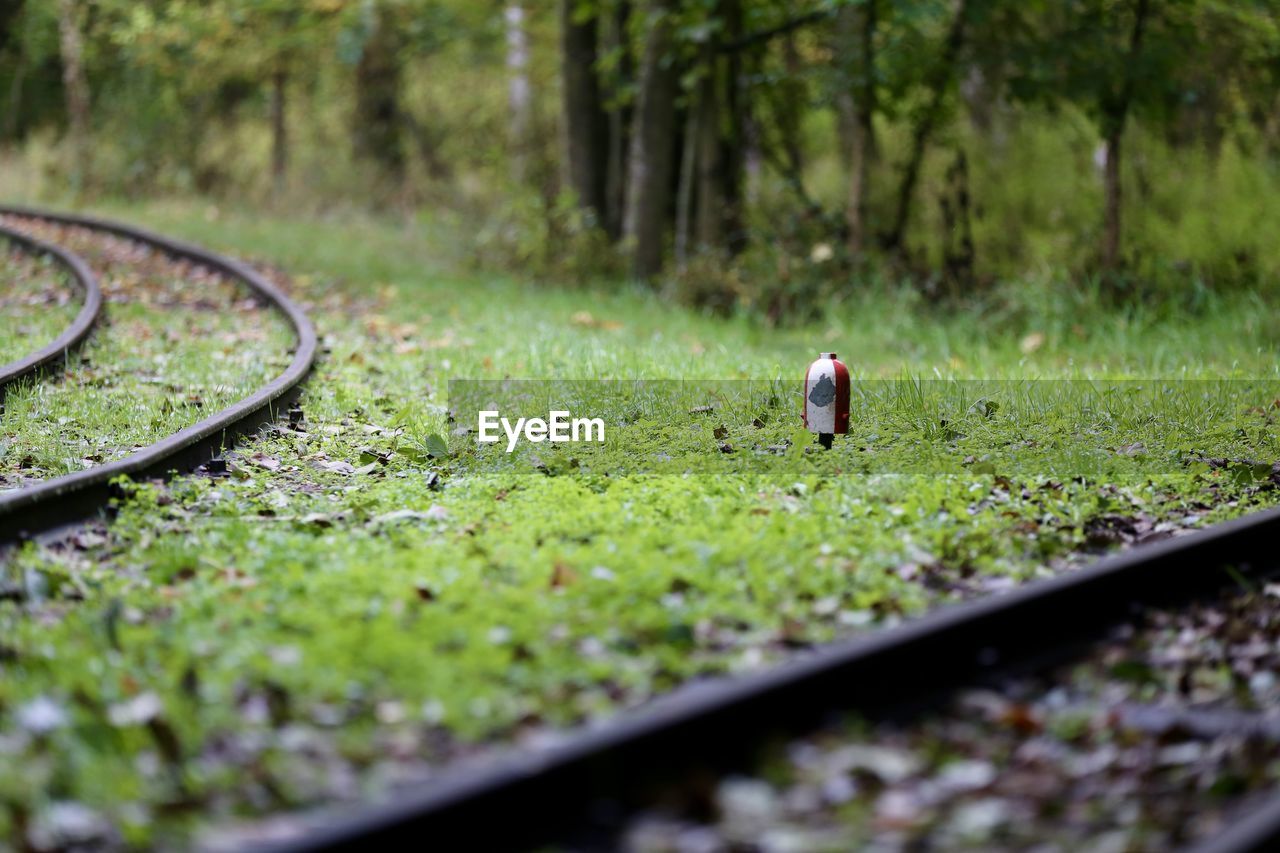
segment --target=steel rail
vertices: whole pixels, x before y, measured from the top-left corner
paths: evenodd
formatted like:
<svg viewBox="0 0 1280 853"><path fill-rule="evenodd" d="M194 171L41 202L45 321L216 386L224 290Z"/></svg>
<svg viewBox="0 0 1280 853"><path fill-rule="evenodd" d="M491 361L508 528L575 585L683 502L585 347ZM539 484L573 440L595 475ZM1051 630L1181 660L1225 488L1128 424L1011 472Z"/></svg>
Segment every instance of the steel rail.
<svg viewBox="0 0 1280 853"><path fill-rule="evenodd" d="M305 312L278 288L246 264L199 247L126 224L90 216L46 211L27 207L0 205L0 215L10 215L105 232L154 247L175 258L191 261L244 284L289 321L297 339L289 366L269 383L238 402L120 460L0 494L0 545L44 533L87 519L106 507L115 493L111 482L119 477L142 478L166 477L175 472L189 471L215 457L236 438L276 421L278 412L294 398L313 366L317 350L316 330Z"/></svg>
<svg viewBox="0 0 1280 853"><path fill-rule="evenodd" d="M0 223L0 235L27 252L49 256L66 269L83 293L83 304L73 321L49 344L25 357L0 366L0 401L2 403L7 386L18 380L53 368L57 365L64 363L70 352L78 348L88 337L101 315L103 300L97 278L81 257L56 245L43 241Z"/></svg>
<svg viewBox="0 0 1280 853"><path fill-rule="evenodd" d="M607 797L613 808L647 801L662 785L747 766L748 746L768 736L811 731L836 712L854 711L869 716L910 716L949 691L1000 672L1076 655L1109 627L1132 618L1135 607L1184 603L1218 592L1244 574L1270 572L1280 563L1280 509L1273 509L1098 560L1089 567L977 601L946 607L895 627L840 641L758 674L691 685L602 724L567 733L556 745L540 750L515 750L483 766L465 767L396 796L346 813L319 812L297 818L294 837L261 845L268 851L322 851L417 843L429 839L444 850L463 843L471 849L521 849L578 835ZM1275 844L1280 837L1279 795L1224 834L1199 846L1196 853L1239 853Z"/></svg>

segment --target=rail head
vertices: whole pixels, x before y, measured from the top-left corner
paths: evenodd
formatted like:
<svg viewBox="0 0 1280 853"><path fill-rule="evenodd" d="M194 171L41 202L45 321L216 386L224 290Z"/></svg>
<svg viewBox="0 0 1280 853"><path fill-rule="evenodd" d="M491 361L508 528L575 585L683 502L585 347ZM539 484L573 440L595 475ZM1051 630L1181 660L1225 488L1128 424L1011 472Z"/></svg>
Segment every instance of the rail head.
<svg viewBox="0 0 1280 853"><path fill-rule="evenodd" d="M513 748L483 765L464 767L379 802L297 816L291 837L265 841L253 848L261 853L312 853L406 843L419 837L458 838L500 849L520 849L557 840L555 830L572 826L592 798L612 789L618 794L657 766L659 777L687 764L693 755L735 755L766 732L810 730L829 710L908 707L918 695L948 691L1005 662L1071 644L1128 615L1135 602L1181 601L1222 587L1224 565L1249 565L1253 556L1269 556L1280 533L1280 509L1272 509L1100 559L1088 567L971 602L947 606L896 626L836 641L796 659L753 674L720 678L684 686L635 711L625 712L601 724L571 730L551 746L540 749ZM1279 796L1237 830L1207 840L1195 853L1243 853L1280 838ZM492 814L504 814L503 822L487 821Z"/></svg>
<svg viewBox="0 0 1280 853"><path fill-rule="evenodd" d="M52 368L65 361L66 357L86 341L101 316L103 301L101 290L96 276L81 257L61 247L35 238L0 222L0 235L19 248L32 254L42 254L52 258L69 273L71 278L83 293L82 307L73 320L52 342L25 357L0 366L0 400L6 387L19 380Z"/></svg>

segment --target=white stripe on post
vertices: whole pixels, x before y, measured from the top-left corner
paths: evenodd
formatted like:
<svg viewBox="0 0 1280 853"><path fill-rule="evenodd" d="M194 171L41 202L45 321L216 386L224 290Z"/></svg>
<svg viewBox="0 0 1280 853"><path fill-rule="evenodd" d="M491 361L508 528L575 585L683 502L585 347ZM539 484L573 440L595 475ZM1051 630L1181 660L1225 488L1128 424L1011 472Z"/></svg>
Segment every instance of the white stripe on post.
<svg viewBox="0 0 1280 853"><path fill-rule="evenodd" d="M831 434L836 432L837 386L837 379L834 360L830 358L819 358L810 365L805 382L805 422L810 432Z"/></svg>

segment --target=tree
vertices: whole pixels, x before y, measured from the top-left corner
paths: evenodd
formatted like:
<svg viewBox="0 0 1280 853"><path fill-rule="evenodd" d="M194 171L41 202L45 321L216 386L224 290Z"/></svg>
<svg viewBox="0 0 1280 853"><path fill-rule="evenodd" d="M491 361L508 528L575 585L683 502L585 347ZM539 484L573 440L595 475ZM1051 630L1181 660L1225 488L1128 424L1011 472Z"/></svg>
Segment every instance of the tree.
<svg viewBox="0 0 1280 853"><path fill-rule="evenodd" d="M842 7L837 20L837 48L848 57L844 64L844 85L839 102L846 115L848 182L846 211L847 245L850 256L856 258L862 254L865 246L868 219L867 198L875 154L874 118L876 110L876 76L874 46L878 20L878 0L863 0Z"/></svg>
<svg viewBox="0 0 1280 853"><path fill-rule="evenodd" d="M689 241L698 251L723 250L734 255L744 247L741 217L742 187L746 125L745 105L746 95L741 52L725 48L743 36L743 0L714 0L701 27L691 31L699 34L697 76L690 99L688 138L691 152L691 216Z"/></svg>
<svg viewBox="0 0 1280 853"><path fill-rule="evenodd" d="M1014 84L1014 89L1051 105L1062 100L1080 105L1096 121L1103 151L1103 213L1098 255L1099 267L1112 273L1123 264L1123 223L1122 142L1132 115L1137 111L1155 120L1168 119L1185 92L1178 67L1195 48L1194 29L1185 15L1159 14L1149 0L1075 0L1046 7L1042 14L1048 22L1040 39L1028 45L1028 52L1043 58L1035 67L1051 69L1034 77L1025 73ZM1203 0L1184 0L1161 7L1170 10L1181 5L1186 13L1194 10Z"/></svg>
<svg viewBox="0 0 1280 853"><path fill-rule="evenodd" d="M529 77L529 67L530 52L528 34L525 27L525 10L520 2L508 2L505 8L504 15L506 30L508 85L508 100L510 111L510 140L513 181L520 184L525 180L527 169L526 163L529 131L532 118L532 95Z"/></svg>
<svg viewBox="0 0 1280 853"><path fill-rule="evenodd" d="M1149 0L1135 0L1128 47L1118 85L1104 89L1099 101L1102 118L1102 133L1105 144L1105 209L1101 256L1102 269L1115 270L1120 265L1121 241L1121 211L1122 199L1121 168L1122 140L1134 95L1136 80L1136 64L1140 58L1151 9Z"/></svg>
<svg viewBox="0 0 1280 853"><path fill-rule="evenodd" d="M946 98L953 84L958 57L963 44L972 6L981 0L958 0L938 58L934 63L927 82L928 94L923 106L916 118L907 160L903 168L896 199L896 210L891 227L885 238L885 247L891 251L899 253L903 250L907 225L927 145L942 116Z"/></svg>
<svg viewBox="0 0 1280 853"><path fill-rule="evenodd" d="M12 68L7 95L8 102L4 121L0 129L0 136L7 138L16 137L21 111L21 98L27 67L27 56L20 43L19 29L24 8L24 0L0 0L0 63L6 58L11 58Z"/></svg>
<svg viewBox="0 0 1280 853"><path fill-rule="evenodd" d="M615 241L621 238L627 191L627 171L633 125L634 106L631 91L634 85L635 65L630 36L632 13L632 0L613 0L612 8L606 18L605 39L605 62L601 63L603 73L600 80L605 107L608 146L606 163L604 224L607 233Z"/></svg>
<svg viewBox="0 0 1280 853"><path fill-rule="evenodd" d="M564 164L569 184L581 206L603 221L607 210L608 126L602 103L597 69L599 61L599 17L597 8L572 0L560 0L561 32L561 57L565 147Z"/></svg>
<svg viewBox="0 0 1280 853"><path fill-rule="evenodd" d="M289 76L287 69L282 62L271 74L271 114L272 144L271 169L274 186L278 192L286 182L288 169L287 89Z"/></svg>
<svg viewBox="0 0 1280 853"><path fill-rule="evenodd" d="M353 120L353 145L356 156L376 164L384 178L391 184L397 183L404 177L405 159L402 137L402 110L400 102L403 66L401 52L403 45L402 34L387 6L381 2L367 6L364 38L355 76L356 104Z"/></svg>
<svg viewBox="0 0 1280 853"><path fill-rule="evenodd" d="M633 277L650 279L662 269L667 216L670 205L674 161L672 141L674 136L679 77L673 58L674 39L669 0L651 0L647 5L648 28L640 73L638 101L628 169L628 190L623 229L624 240L628 245Z"/></svg>
<svg viewBox="0 0 1280 853"><path fill-rule="evenodd" d="M78 0L58 0L58 21L59 39L63 70L62 74L73 154L72 186L80 189L90 180L91 165L90 92L84 68L84 55L81 10Z"/></svg>
<svg viewBox="0 0 1280 853"><path fill-rule="evenodd" d="M123 51L122 62L147 74L184 106L184 128L197 144L209 112L229 112L229 106L260 92L265 94L266 118L271 140L268 167L274 188L278 193L286 184L291 156L289 125L290 97L308 71L300 59L329 47L336 33L333 25L341 20L342 4L326 0L207 0L201 4L171 3L150 7L122 0L99 0L99 38Z"/></svg>

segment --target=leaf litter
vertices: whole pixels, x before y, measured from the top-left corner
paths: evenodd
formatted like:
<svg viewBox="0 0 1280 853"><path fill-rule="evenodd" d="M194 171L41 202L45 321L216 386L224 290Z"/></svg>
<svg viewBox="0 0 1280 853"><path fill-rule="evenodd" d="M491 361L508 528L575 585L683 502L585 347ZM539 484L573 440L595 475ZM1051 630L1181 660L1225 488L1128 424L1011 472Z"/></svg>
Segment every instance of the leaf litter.
<svg viewBox="0 0 1280 853"><path fill-rule="evenodd" d="M618 827L614 845L637 852L736 849L743 845L777 849L963 849L1008 850L1047 846L1062 849L1168 850L1209 838L1267 799L1280 777L1280 615L1275 584L1259 590L1230 590L1213 600L1182 609L1148 610L1137 622L1117 628L1082 661L959 691L948 707L907 723L848 720L810 735L765 747L752 774L720 778L703 797L667 792L663 804Z"/></svg>

